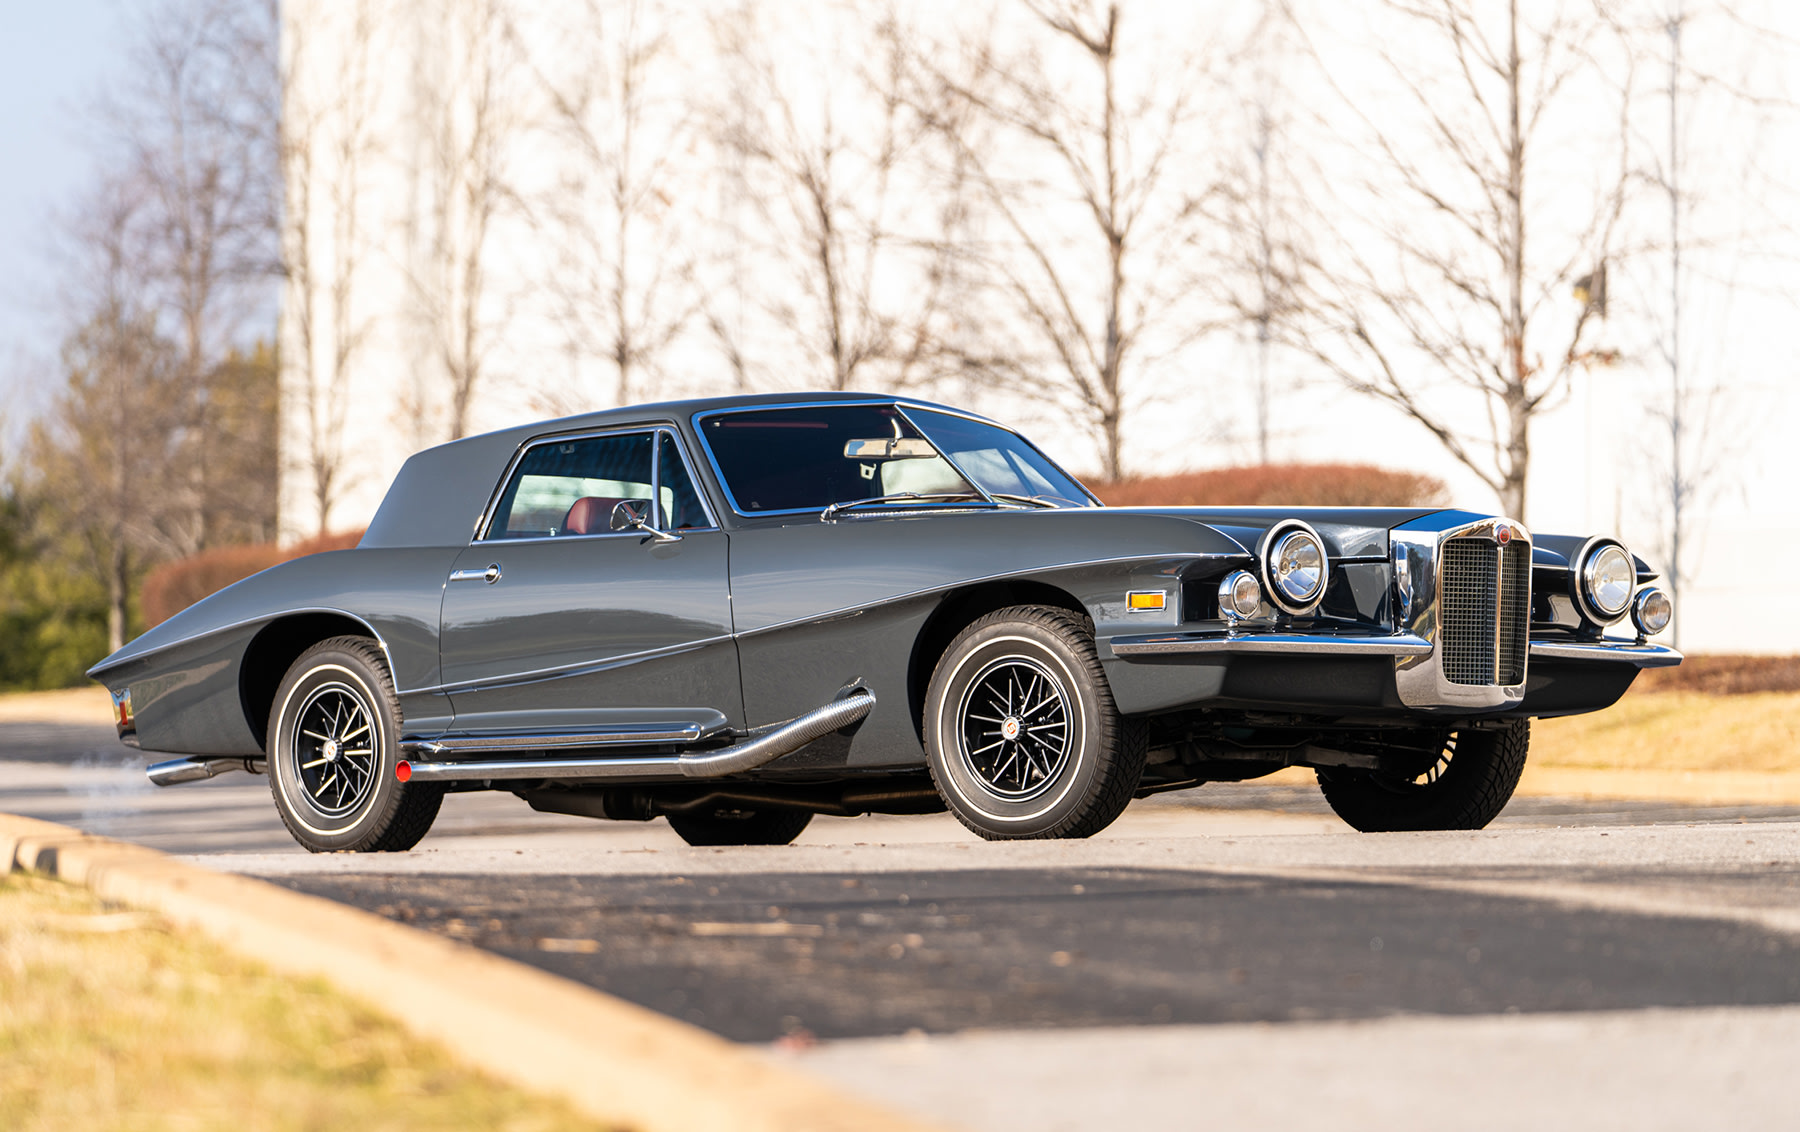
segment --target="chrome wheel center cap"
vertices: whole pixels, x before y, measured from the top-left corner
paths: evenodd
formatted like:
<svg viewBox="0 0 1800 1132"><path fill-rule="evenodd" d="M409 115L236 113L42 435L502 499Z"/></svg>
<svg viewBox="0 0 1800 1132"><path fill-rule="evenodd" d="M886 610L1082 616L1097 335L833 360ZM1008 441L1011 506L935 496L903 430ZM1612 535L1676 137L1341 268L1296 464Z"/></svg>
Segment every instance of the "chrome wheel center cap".
<svg viewBox="0 0 1800 1132"><path fill-rule="evenodd" d="M334 739L330 739L325 741L322 748L321 753L324 758L330 761L336 761L340 754L340 745L338 741Z"/></svg>
<svg viewBox="0 0 1800 1132"><path fill-rule="evenodd" d="M1021 730L1021 723L1017 717L1008 717L1001 723L1001 736L1007 740L1015 740L1019 737Z"/></svg>

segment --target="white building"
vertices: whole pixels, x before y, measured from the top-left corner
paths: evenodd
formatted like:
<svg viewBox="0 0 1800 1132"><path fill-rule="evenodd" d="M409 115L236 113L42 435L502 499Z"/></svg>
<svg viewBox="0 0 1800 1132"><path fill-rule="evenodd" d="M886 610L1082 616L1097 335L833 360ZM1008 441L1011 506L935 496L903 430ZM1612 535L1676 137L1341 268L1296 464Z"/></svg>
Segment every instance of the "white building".
<svg viewBox="0 0 1800 1132"><path fill-rule="evenodd" d="M284 301L283 532L292 539L328 527L364 525L407 454L451 437L586 408L737 389L818 389L836 372L803 335L814 297L782 257L804 237L804 222L777 186L778 168L718 139L778 120L792 144L832 137L840 200L880 200L894 231L929 220L925 182L872 176L884 108L857 85L859 74L883 64L869 21L843 0L724 4L598 0L591 10L549 0L289 0L285 5L290 281ZM1800 561L1800 501L1786 446L1800 433L1799 239L1778 222L1799 175L1800 120L1725 98L1689 79L1679 149L1684 156L1682 364L1696 386L1722 389L1688 408L1711 432L1688 456L1711 469L1699 491L1679 620L1684 648L1703 651L1800 651L1800 631L1766 614L1769 567ZM1612 246L1642 249L1612 264L1608 317L1583 348L1616 359L1577 367L1534 426L1526 521L1538 530L1615 532L1656 561L1668 501L1656 414L1667 405L1667 197L1640 191ZM1299 5L1301 32L1272 50L1314 50L1335 90L1311 61L1231 71L1255 15L1245 4L1127 3L1122 26L1146 52L1120 81L1127 94L1185 49L1210 58L1214 102L1188 120L1178 155L1211 154L1194 179L1216 172L1218 151L1246 151L1254 131L1218 95L1266 81L1315 177L1351 179L1371 157L1348 142L1359 126L1341 100L1368 107L1387 97L1365 11L1321 3ZM1144 371L1124 433L1132 469L1144 474L1253 461L1253 352L1244 335L1222 330L1166 355ZM1447 481L1461 506L1492 510L1494 493L1407 416L1348 390L1294 353L1275 351L1272 458L1368 462L1427 471ZM1684 75L1731 73L1742 84L1779 94L1781 36L1745 37L1743 25L1695 19L1686 27ZM949 379L927 388L1019 424L1074 470L1097 469L1100 454L1062 401L996 395ZM1645 168L1667 168L1666 47L1646 2L1632 146ZM935 5L921 27L1026 43L1020 10L997 1ZM1544 128L1567 142L1532 170L1536 187L1592 174L1578 97ZM872 296L904 303L922 277L876 263ZM1050 50L1041 55L1046 85L1081 92L1080 62ZM1800 41L1800 9L1746 4L1750 14ZM855 372L856 388L883 388L911 372L884 362ZM1543 295L1547 323L1580 311L1574 296ZM621 391L618 325L635 332ZM1479 432L1480 401L1447 410ZM1571 219L1551 208L1528 217L1541 231ZM1429 45L1386 42L1397 58Z"/></svg>

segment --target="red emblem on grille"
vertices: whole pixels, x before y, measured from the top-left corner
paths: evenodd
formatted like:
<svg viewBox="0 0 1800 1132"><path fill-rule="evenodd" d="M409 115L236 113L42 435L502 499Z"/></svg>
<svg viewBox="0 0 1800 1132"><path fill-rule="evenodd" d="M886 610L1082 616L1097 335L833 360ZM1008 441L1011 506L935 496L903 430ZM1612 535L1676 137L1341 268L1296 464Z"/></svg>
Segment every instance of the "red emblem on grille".
<svg viewBox="0 0 1800 1132"><path fill-rule="evenodd" d="M1496 527L1494 534L1496 542L1501 545L1506 545L1513 539L1513 530L1508 526L1503 524Z"/></svg>

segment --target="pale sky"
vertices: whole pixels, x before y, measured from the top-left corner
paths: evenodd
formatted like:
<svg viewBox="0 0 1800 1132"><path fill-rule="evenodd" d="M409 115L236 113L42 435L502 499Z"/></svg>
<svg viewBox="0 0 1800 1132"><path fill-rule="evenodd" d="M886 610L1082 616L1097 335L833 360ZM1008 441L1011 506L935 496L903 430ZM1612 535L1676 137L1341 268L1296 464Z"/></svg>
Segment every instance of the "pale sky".
<svg viewBox="0 0 1800 1132"><path fill-rule="evenodd" d="M0 0L0 215L0 413L12 417L20 399L28 399L45 359L54 357L59 332L55 296L49 285L51 252L47 234L59 206L82 188L94 159L85 137L85 112L120 61L124 29L134 5L130 0Z"/></svg>

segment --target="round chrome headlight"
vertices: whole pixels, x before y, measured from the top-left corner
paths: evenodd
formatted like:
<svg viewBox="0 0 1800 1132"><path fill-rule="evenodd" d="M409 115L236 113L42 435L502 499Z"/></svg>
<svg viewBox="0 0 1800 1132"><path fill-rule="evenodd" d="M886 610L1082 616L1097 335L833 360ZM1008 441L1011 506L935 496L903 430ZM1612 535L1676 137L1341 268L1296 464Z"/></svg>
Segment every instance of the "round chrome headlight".
<svg viewBox="0 0 1800 1132"><path fill-rule="evenodd" d="M1277 528L1271 535L1265 549L1264 574L1267 580L1271 599L1286 612L1299 615L1311 612L1323 598L1328 578L1328 562L1323 542L1318 534L1305 524L1293 522Z"/></svg>
<svg viewBox="0 0 1800 1132"><path fill-rule="evenodd" d="M1636 582L1635 566L1630 554L1618 544L1609 542L1598 545L1586 556L1581 568L1581 585L1591 611L1610 624L1624 615L1630 606Z"/></svg>
<svg viewBox="0 0 1800 1132"><path fill-rule="evenodd" d="M1219 591L1219 605L1222 618L1233 622L1254 617L1260 607L1262 600L1262 588L1258 579L1247 571L1239 570L1228 575L1221 583Z"/></svg>
<svg viewBox="0 0 1800 1132"><path fill-rule="evenodd" d="M1659 633L1668 627L1673 617L1673 601L1669 594L1658 588L1650 587L1641 592L1632 604L1632 619L1640 634L1647 636Z"/></svg>

